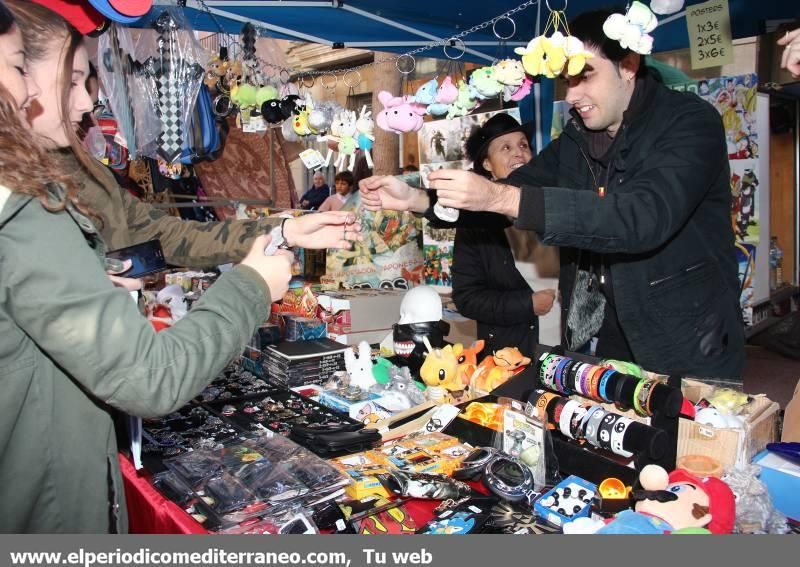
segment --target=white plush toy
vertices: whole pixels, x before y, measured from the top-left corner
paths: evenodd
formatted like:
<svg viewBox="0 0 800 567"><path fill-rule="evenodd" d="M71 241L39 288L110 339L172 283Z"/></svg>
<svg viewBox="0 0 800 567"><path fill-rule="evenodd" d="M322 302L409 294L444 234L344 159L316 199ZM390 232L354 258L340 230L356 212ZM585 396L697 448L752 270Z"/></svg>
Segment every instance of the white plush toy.
<svg viewBox="0 0 800 567"><path fill-rule="evenodd" d="M358 344L358 355L352 347L344 351L345 365L350 378L349 382L350 386L356 386L360 387L362 391L367 391L377 383L373 375L372 369L371 350L369 345L365 340Z"/></svg>

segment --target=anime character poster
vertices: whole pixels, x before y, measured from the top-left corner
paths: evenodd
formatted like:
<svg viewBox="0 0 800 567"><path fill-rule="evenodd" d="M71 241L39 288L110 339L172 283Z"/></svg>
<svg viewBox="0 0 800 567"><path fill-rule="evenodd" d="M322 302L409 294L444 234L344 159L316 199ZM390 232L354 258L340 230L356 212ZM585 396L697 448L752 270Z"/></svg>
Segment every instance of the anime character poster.
<svg viewBox="0 0 800 567"><path fill-rule="evenodd" d="M343 288L391 288L406 289L422 283L423 273L422 253L420 244L421 228L420 220L410 213L401 213L394 211L367 212L361 204L360 193L356 191L341 210L350 210L355 212L362 227L363 241L354 243L353 250L328 250L326 258L326 281L339 283Z"/></svg>
<svg viewBox="0 0 800 567"><path fill-rule="evenodd" d="M732 199L731 204L731 221L736 239L745 243L758 244L760 237L759 208L758 209L757 189L759 184L758 173L758 160L730 160L731 186Z"/></svg>
<svg viewBox="0 0 800 567"><path fill-rule="evenodd" d="M756 114L757 102L757 74L748 74L739 76L710 79L674 86L676 90L693 92L713 105L721 115L725 130L728 155L731 160L759 158Z"/></svg>
<svg viewBox="0 0 800 567"><path fill-rule="evenodd" d="M747 327L753 324L754 272L756 252L756 246L752 244L745 244L736 242L736 252L738 268L738 272L741 292L740 303L743 319Z"/></svg>

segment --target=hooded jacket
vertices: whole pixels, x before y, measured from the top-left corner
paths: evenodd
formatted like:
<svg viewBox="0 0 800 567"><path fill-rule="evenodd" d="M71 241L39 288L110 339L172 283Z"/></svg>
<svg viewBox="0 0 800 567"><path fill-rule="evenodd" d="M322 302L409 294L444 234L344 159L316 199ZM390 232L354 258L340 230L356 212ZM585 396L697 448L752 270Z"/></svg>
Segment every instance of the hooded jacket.
<svg viewBox="0 0 800 567"><path fill-rule="evenodd" d="M104 242L89 220L73 209L50 213L35 199L0 188L0 364L0 499L4 513L0 514L0 533L87 533L126 532L127 520L111 408L144 417L165 415L179 408L202 390L247 343L257 325L268 317L270 304L269 289L254 270L240 265L222 276L180 322L158 335L126 291L114 287L103 270Z"/></svg>

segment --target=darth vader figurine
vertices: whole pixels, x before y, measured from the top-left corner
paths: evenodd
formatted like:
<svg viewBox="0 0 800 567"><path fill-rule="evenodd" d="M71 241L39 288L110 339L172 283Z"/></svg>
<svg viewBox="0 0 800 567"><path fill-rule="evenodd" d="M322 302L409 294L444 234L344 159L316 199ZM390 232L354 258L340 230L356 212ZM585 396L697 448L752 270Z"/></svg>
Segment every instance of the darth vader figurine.
<svg viewBox="0 0 800 567"><path fill-rule="evenodd" d="M404 297L400 307L400 319L393 327L393 332L391 336L391 349L395 353L392 362L398 367L408 367L415 378L419 378L419 371L428 352L424 340L426 336L432 348L440 348L447 345L445 338L449 333L450 327L448 323L442 320L443 311L440 295L430 286L419 286L408 291Z"/></svg>

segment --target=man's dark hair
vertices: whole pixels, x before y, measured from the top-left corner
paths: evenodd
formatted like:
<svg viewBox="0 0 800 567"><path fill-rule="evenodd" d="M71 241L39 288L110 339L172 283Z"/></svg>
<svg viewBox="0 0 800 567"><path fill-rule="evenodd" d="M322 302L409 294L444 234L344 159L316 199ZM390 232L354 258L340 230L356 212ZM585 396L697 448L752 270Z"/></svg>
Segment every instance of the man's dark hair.
<svg viewBox="0 0 800 567"><path fill-rule="evenodd" d="M603 30L603 25L609 16L616 13L625 14L625 8L609 8L581 13L569 23L569 33L583 42L586 47L600 52L603 56L619 66L622 60L634 51L622 47L618 40L613 40L606 36ZM636 76L640 76L645 73L646 68L643 56Z"/></svg>
<svg viewBox="0 0 800 567"><path fill-rule="evenodd" d="M352 187L354 184L354 177L352 173L348 171L344 171L337 173L335 177L335 181L344 181Z"/></svg>

